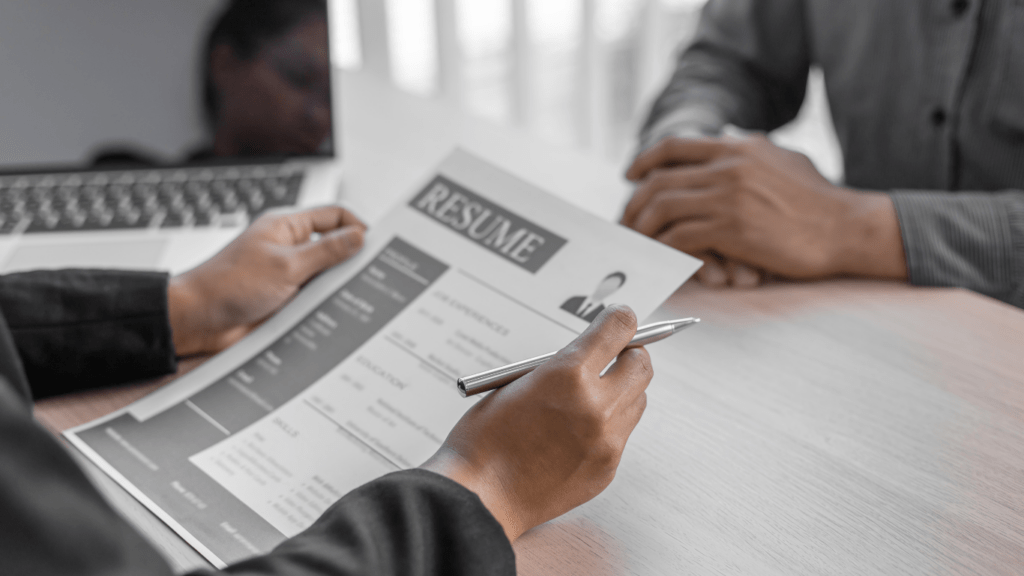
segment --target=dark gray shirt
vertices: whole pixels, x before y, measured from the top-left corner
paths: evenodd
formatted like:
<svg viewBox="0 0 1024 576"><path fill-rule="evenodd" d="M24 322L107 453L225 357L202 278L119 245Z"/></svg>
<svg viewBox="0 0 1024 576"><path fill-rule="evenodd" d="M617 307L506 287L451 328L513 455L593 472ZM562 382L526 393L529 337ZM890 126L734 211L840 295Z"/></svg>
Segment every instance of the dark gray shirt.
<svg viewBox="0 0 1024 576"><path fill-rule="evenodd" d="M667 136L717 133L726 123L753 130L772 130L795 118L803 101L809 69L813 64L823 69L834 123L845 157L846 184L854 188L889 191L899 216L911 282L918 285L966 287L1024 308L1024 0L710 0L704 11L694 43L680 55L674 77L654 105L641 137L644 148Z"/></svg>

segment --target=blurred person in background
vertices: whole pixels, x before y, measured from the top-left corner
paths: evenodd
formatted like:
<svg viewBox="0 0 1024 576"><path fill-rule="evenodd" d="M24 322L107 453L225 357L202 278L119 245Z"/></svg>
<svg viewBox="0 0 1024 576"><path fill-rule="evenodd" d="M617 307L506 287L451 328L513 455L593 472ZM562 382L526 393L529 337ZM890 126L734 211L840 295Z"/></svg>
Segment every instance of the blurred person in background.
<svg viewBox="0 0 1024 576"><path fill-rule="evenodd" d="M653 106L641 134L641 152L626 174L638 186L622 217L622 223L678 249L703 256L708 265L697 275L707 285L757 286L765 275L809 280L843 276L895 279L923 286L962 287L1024 307L1024 4L1017 0L943 0L932 2L901 0L709 0L692 45L679 55L673 77ZM781 149L762 136L732 138L720 136L725 125L767 133L793 120L802 106L811 65L823 69L833 121L845 156L845 183L830 184L803 155Z"/></svg>
<svg viewBox="0 0 1024 576"><path fill-rule="evenodd" d="M187 155L186 161L199 162L221 158L263 157L274 158L328 154L332 152L331 77L326 0L231 0L213 20L202 48L200 63L202 113L209 139ZM93 159L93 166L155 166L161 163L140 149L113 146L102 149Z"/></svg>
<svg viewBox="0 0 1024 576"><path fill-rule="evenodd" d="M196 154L217 157L307 155L331 151L330 62L326 0L232 0L213 25L204 49L204 115L213 137L209 148Z"/></svg>

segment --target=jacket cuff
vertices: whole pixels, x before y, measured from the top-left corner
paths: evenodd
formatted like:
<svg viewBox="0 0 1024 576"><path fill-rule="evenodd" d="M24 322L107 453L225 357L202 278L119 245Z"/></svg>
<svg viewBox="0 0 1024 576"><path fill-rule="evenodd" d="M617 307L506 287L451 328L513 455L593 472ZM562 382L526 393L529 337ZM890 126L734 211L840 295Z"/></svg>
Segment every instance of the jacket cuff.
<svg viewBox="0 0 1024 576"><path fill-rule="evenodd" d="M300 567L318 566L320 570L301 573L398 575L403 574L437 575L514 576L516 572L514 551L501 526L475 494L452 480L428 471L413 469L386 475L350 492L326 511L316 523L304 532L283 543L268 555L255 558L232 567L237 571L298 573Z"/></svg>
<svg viewBox="0 0 1024 576"><path fill-rule="evenodd" d="M34 395L38 398L165 375L177 370L168 310L167 292L168 275L163 273L111 271L63 270L30 272L0 277L0 308L5 316Z"/></svg>

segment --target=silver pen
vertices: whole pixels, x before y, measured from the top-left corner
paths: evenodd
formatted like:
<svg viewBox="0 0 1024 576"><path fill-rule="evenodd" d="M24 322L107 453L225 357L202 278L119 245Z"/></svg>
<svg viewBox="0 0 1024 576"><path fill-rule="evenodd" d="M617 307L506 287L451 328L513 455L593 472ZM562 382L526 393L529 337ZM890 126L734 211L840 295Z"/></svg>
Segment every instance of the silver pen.
<svg viewBox="0 0 1024 576"><path fill-rule="evenodd" d="M526 375L557 354L557 352L552 352L547 354L458 379L457 384L460 394L464 397L469 397L502 387ZM655 323L638 328L636 334L625 349L641 347L659 341L700 322L697 318L682 319Z"/></svg>

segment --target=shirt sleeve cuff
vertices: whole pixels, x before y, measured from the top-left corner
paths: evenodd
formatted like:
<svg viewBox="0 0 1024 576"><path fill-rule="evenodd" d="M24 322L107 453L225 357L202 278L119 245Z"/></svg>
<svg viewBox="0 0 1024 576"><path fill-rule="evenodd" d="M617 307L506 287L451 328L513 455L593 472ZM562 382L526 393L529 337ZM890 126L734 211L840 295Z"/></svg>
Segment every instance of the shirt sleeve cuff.
<svg viewBox="0 0 1024 576"><path fill-rule="evenodd" d="M899 221L911 283L919 286L962 287L1008 302L1020 305L1019 285L1022 279L1019 259L1024 250L1023 228L1019 226L1015 235L1012 221L1024 224L1020 208L997 194L964 192L896 191L890 193Z"/></svg>
<svg viewBox="0 0 1024 576"><path fill-rule="evenodd" d="M671 137L689 138L712 137L720 134L726 123L721 113L709 106L698 104L691 104L666 114L643 131L640 138L640 153L666 138Z"/></svg>

